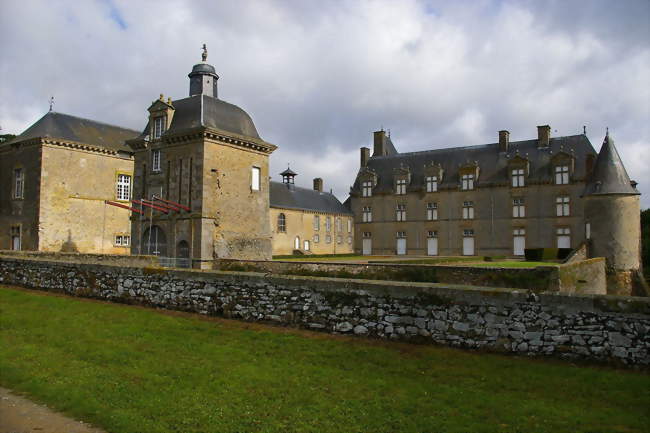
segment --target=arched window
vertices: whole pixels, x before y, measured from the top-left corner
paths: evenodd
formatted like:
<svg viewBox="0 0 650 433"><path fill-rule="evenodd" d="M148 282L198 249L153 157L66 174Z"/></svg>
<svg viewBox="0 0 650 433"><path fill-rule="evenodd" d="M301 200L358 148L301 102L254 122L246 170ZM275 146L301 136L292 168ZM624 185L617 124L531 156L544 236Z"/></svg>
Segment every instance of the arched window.
<svg viewBox="0 0 650 433"><path fill-rule="evenodd" d="M286 218L284 213L280 213L278 216L277 223L277 231L280 232L286 232Z"/></svg>

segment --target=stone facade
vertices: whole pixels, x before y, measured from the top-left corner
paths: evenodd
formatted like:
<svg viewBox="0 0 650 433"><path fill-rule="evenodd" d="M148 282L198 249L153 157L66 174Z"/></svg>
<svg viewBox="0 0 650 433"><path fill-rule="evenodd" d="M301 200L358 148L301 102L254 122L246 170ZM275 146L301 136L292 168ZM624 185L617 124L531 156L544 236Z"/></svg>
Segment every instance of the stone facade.
<svg viewBox="0 0 650 433"><path fill-rule="evenodd" d="M121 174L132 180L133 162L130 152L122 147L124 137L135 136L136 132L66 115L50 112L25 132L10 142L0 144L0 239L0 248L48 251L74 251L86 253L129 254L130 225L128 219L129 210L107 205L105 201L116 201L117 176ZM87 134L101 136L111 143L95 143L92 137L86 142ZM78 136L70 132L76 129L84 132ZM23 189L17 193L16 188Z"/></svg>
<svg viewBox="0 0 650 433"><path fill-rule="evenodd" d="M643 298L591 295L563 295L514 291L501 289L455 288L439 284L383 282L301 277L276 277L228 272L163 270L156 268L57 263L38 260L23 260L0 258L0 283L66 293L74 295L188 311L252 321L264 321L327 332L350 334L374 338L420 342L536 356L551 356L650 366L650 299Z"/></svg>

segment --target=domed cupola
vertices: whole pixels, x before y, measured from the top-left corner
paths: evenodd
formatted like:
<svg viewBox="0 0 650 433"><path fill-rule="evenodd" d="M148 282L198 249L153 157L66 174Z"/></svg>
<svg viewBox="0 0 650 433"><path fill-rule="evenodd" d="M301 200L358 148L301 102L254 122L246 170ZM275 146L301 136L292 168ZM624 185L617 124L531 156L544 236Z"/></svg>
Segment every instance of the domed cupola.
<svg viewBox="0 0 650 433"><path fill-rule="evenodd" d="M203 44L202 62L193 66L191 73L188 75L190 79L190 87L189 96L202 95L210 96L216 98L218 97L217 88L217 81L219 77L216 73L215 68L211 65L207 63L207 48L205 44Z"/></svg>

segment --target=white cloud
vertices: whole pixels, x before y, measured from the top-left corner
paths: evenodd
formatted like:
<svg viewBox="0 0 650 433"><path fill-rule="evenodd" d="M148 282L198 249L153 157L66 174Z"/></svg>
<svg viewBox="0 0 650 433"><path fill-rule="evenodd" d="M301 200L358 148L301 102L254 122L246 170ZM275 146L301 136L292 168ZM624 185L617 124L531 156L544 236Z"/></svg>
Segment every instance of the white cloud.
<svg viewBox="0 0 650 433"><path fill-rule="evenodd" d="M281 171L288 160L310 187L312 177L321 176L343 200L358 168L358 148L371 143L371 132L381 126L391 129L394 143L402 151L495 142L499 129L509 129L513 140L534 138L536 125L549 123L558 136L576 134L586 125L593 144L598 148L608 125L631 176L640 182L643 206L650 207L650 169L647 163L650 146L650 55L649 2L626 1L624 7L605 1L497 1L459 2L402 0L306 2L261 0L232 2L188 1L4 1L0 24L0 49L5 60L0 64L0 124L4 131L19 132L47 111L49 96L56 96L55 110L141 129L145 123L147 106L161 92L178 99L188 92L187 73L199 59L201 43L208 43L209 59L221 77L219 83L220 97L241 106L251 114L262 137L281 147L272 157L272 172Z"/></svg>

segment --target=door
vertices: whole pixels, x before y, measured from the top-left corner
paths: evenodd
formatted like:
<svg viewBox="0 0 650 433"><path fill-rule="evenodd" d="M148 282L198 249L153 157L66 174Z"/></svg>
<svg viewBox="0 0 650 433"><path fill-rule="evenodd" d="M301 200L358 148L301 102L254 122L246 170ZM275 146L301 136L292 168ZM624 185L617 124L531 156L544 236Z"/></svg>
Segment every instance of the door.
<svg viewBox="0 0 650 433"><path fill-rule="evenodd" d="M571 248L570 245L570 236L566 235L558 235L557 238L557 247L560 248Z"/></svg>
<svg viewBox="0 0 650 433"><path fill-rule="evenodd" d="M433 256L438 255L438 239L434 237L432 237L427 239L427 254Z"/></svg>
<svg viewBox="0 0 650 433"><path fill-rule="evenodd" d="M21 249L20 240L20 236L16 235L15 234L12 238L12 250L17 250L17 251Z"/></svg>
<svg viewBox="0 0 650 433"><path fill-rule="evenodd" d="M398 238L397 241L397 254L400 255L405 255L406 253L406 239L404 238Z"/></svg>
<svg viewBox="0 0 650 433"><path fill-rule="evenodd" d="M310 242L307 240L305 240L304 243L304 249L305 251L309 251L310 249Z"/></svg>
<svg viewBox="0 0 650 433"><path fill-rule="evenodd" d="M371 255L372 251L372 239L368 238L364 238L362 241L362 254L365 255Z"/></svg>
<svg viewBox="0 0 650 433"><path fill-rule="evenodd" d="M299 250L300 248L300 238L298 237L296 237L294 241L294 248L295 250Z"/></svg>
<svg viewBox="0 0 650 433"><path fill-rule="evenodd" d="M472 237L464 237L463 240L463 255L470 255L468 256L474 255L474 238Z"/></svg>
<svg viewBox="0 0 650 433"><path fill-rule="evenodd" d="M514 236L513 239L513 252L515 256L522 256L524 255L525 245L525 236Z"/></svg>

